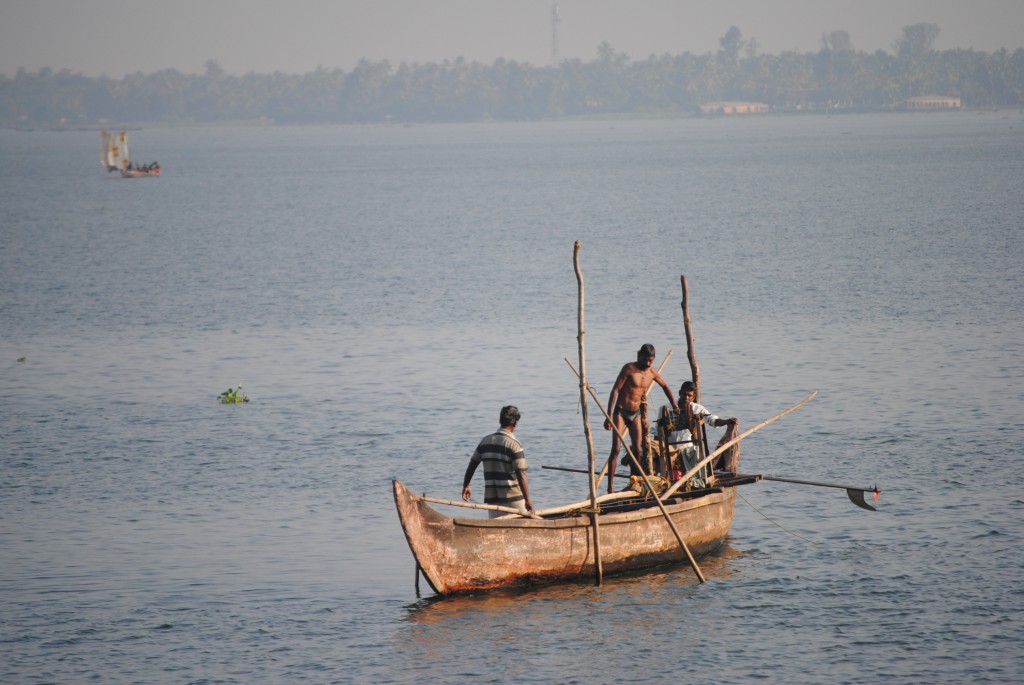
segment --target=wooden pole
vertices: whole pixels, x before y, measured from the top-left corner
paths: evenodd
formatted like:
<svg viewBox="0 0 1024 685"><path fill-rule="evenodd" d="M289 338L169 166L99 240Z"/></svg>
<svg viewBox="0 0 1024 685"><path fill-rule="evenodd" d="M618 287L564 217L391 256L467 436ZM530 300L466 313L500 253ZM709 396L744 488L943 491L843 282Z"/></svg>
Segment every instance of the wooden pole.
<svg viewBox="0 0 1024 685"><path fill-rule="evenodd" d="M703 452L706 456L710 451L709 443L707 438L706 427L703 418L700 421ZM709 464L707 469L706 478L710 482L714 475L713 464Z"/></svg>
<svg viewBox="0 0 1024 685"><path fill-rule="evenodd" d="M560 471L574 473L585 474L589 471L582 469L565 467L561 467L549 465L541 465L542 469ZM617 472L616 476L626 479L628 481L630 474L618 474Z"/></svg>
<svg viewBox="0 0 1024 685"><path fill-rule="evenodd" d="M700 373L695 354L694 341L690 317L688 309L688 284L685 276L681 274L680 278L681 282L682 296L681 305L683 313L684 327L687 345L687 355L691 370L691 377L695 386L695 400L699 402L700 394Z"/></svg>
<svg viewBox="0 0 1024 685"><path fill-rule="evenodd" d="M586 386L584 307L584 281L579 258L582 245L580 241L575 241L573 257L574 269L578 283L578 326L579 386L583 425L586 439L588 456L588 468L591 504L590 511L593 534L595 573L595 585L600 586L603 580L603 572L601 556L597 496L597 482L595 478L595 456L593 439L589 422Z"/></svg>
<svg viewBox="0 0 1024 685"><path fill-rule="evenodd" d="M691 370L691 377L695 387L694 401L699 403L701 398L700 387L700 371L696 360L694 340L690 315L688 308L688 283L684 274L680 276L682 294L681 305L683 312L684 327L687 344L687 354ZM699 458L706 457L709 451L706 434L704 428L703 419L699 419L700 423L700 435L691 435L692 443L697 449Z"/></svg>
<svg viewBox="0 0 1024 685"><path fill-rule="evenodd" d="M587 500L571 504L554 507L536 512L539 516L544 517L560 514L564 514L571 511L578 510L585 511L591 504L589 497ZM637 492L629 491L617 492L598 496L596 500L598 505L625 499L636 498ZM586 471L580 470L581 474Z"/></svg>
<svg viewBox="0 0 1024 685"><path fill-rule="evenodd" d="M645 392L642 404L642 413L643 417L642 428L642 432L644 436L644 448L648 458L648 462L652 470L648 472L653 474L653 455L649 437L650 429L648 414L649 404L648 399L654 384L652 383ZM670 349L660 365L658 372L661 373L672 354L674 352Z"/></svg>
<svg viewBox="0 0 1024 685"><path fill-rule="evenodd" d="M542 518L537 514L526 514L517 509L498 505L480 504L469 502L463 502L422 496L420 499L427 502L474 509L499 511L529 518L538 519Z"/></svg>
<svg viewBox="0 0 1024 685"><path fill-rule="evenodd" d="M650 475L654 474L653 467L653 453L650 443L650 434L648 394L646 392L641 401L641 433L643 437L641 447L644 469L644 473ZM648 391L652 388L648 387Z"/></svg>
<svg viewBox="0 0 1024 685"><path fill-rule="evenodd" d="M648 491L661 512L684 552L692 567L700 583L705 583L705 578L700 569L688 546L665 508L661 499L654 491L647 474L644 474L639 462L624 434L619 432L620 437L623 441L623 445L634 466L641 472L643 481ZM592 395L608 421L611 422L611 417L603 406L591 387L587 384L586 389ZM567 359L566 360L577 376L581 376Z"/></svg>

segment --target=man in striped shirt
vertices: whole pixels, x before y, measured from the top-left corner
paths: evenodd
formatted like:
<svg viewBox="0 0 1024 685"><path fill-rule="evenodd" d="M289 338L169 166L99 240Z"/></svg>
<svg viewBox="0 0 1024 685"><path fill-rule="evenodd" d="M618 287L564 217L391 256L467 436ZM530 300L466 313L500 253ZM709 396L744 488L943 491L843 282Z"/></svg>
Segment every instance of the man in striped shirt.
<svg viewBox="0 0 1024 685"><path fill-rule="evenodd" d="M501 409L499 418L500 430L483 438L471 457L464 476L463 499L468 502L471 497L470 482L479 464L483 461L485 486L485 503L515 509L525 514L534 512L528 489L526 475L527 463L520 441L513 435L521 416L516 406L506 406ZM506 515L510 512L490 510L490 518Z"/></svg>

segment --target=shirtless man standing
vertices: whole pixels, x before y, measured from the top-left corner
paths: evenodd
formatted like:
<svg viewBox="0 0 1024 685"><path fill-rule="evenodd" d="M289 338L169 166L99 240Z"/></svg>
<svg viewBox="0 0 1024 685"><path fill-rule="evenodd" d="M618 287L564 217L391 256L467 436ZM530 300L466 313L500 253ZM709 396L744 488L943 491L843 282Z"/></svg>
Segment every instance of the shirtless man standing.
<svg viewBox="0 0 1024 685"><path fill-rule="evenodd" d="M678 411L678 405L667 383L653 367L655 356L655 347L648 343L643 345L637 353L637 361L628 363L622 367L609 396L608 413L615 423L611 449L608 464L608 493L614 492L613 483L621 439L619 433L624 425L628 427L633 449L633 454L639 459L641 455L640 448L642 444L641 401L652 384L656 382L661 386L674 410ZM612 422L606 419L605 430L613 430Z"/></svg>

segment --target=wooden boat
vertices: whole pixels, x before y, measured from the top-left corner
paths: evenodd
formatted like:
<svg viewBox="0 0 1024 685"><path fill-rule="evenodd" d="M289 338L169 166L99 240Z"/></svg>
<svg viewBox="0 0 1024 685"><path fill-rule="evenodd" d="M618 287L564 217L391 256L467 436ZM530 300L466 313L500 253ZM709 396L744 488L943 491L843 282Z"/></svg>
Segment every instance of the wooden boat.
<svg viewBox="0 0 1024 685"><path fill-rule="evenodd" d="M851 501L865 509L874 510L862 497L868 489L802 480L712 470L714 460L748 436L809 402L817 394L816 390L800 402L734 437L726 436L710 455L705 441L702 459L661 489L646 475L642 480L641 492L620 492L597 497L596 488L605 472L595 476L592 444L589 453L589 466L591 499L580 503L528 515L516 513L500 518L455 518L431 508L430 503L516 511L488 505L474 505L417 496L398 480L393 480L393 491L400 522L418 567L436 594L447 595L512 586L594 579L600 584L603 575L642 570L660 565L685 562L691 565L700 582L705 582L696 560L721 547L732 525L737 485L769 480L846 489ZM580 290L579 332L581 368L583 357L582 279L578 260L580 243L576 241L574 259ZM686 280L682 276L684 317L693 378L699 377L693 358L686 298ZM585 375L573 369L580 381L580 396L585 418L587 392L602 406L593 388L585 382ZM684 490L698 473L706 473L700 489ZM627 446L633 467L640 473L643 468ZM584 428L590 445L589 425L585 419ZM621 434L624 445L628 436Z"/></svg>
<svg viewBox="0 0 1024 685"><path fill-rule="evenodd" d="M155 177L160 175L161 169L157 162L147 165L140 165L130 161L127 132L111 133L101 131L100 164L109 172L119 172L123 178L144 177Z"/></svg>
<svg viewBox="0 0 1024 685"><path fill-rule="evenodd" d="M158 164L156 167L146 165L148 166L134 167L122 171L121 176L125 178L140 177L156 177L160 176L161 170Z"/></svg>
<svg viewBox="0 0 1024 685"><path fill-rule="evenodd" d="M723 452L751 434L811 401L816 391L798 403L722 444L659 495L661 500L627 491L597 497L601 574L597 572L591 500L539 512L532 517L517 515L491 519L450 517L430 507L430 502L495 509L486 505L472 505L415 495L397 479L393 481L394 498L402 528L419 569L437 594L446 595L513 586L585 580L601 575L643 570L664 564L689 563L703 583L696 560L720 548L728 534L733 520L736 487L761 481L774 481L845 490L851 502L865 510L876 511L865 502L864 494L871 491L878 500L879 486L870 488L758 474L737 474L715 471L711 487L687 491L679 489ZM546 467L569 472L573 468Z"/></svg>
<svg viewBox="0 0 1024 685"><path fill-rule="evenodd" d="M392 485L401 525L417 563L432 589L440 596L501 587L568 581L590 581L596 575L592 516L584 511L589 502L562 514L550 514L537 519L512 516L494 519L478 518L454 518L440 513L396 479ZM672 563L686 563L687 558L660 509L653 502L638 497L602 505L598 521L602 565L605 574L622 573ZM718 487L676 495L663 504L696 559L721 547L731 527L735 502L735 487Z"/></svg>

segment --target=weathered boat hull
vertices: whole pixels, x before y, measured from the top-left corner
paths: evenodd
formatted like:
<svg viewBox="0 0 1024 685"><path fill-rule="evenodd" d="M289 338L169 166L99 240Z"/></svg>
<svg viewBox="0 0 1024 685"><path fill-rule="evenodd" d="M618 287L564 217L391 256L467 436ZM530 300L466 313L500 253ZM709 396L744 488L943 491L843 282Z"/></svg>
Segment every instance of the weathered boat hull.
<svg viewBox="0 0 1024 685"><path fill-rule="evenodd" d="M395 479L392 486L402 527L414 556L432 589L442 595L510 586L592 579L596 571L591 516L577 515L542 520L514 517L496 519L474 518L454 518L441 514ZM630 511L601 513L599 523L602 570L607 575L686 561L686 556L659 508L653 505ZM694 498L666 504L666 509L694 556L698 558L720 547L730 530L735 504L735 489L725 487Z"/></svg>

